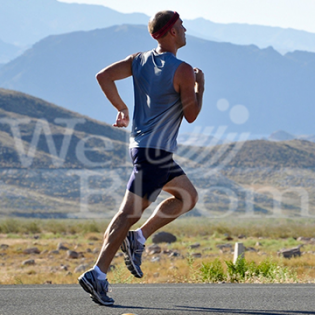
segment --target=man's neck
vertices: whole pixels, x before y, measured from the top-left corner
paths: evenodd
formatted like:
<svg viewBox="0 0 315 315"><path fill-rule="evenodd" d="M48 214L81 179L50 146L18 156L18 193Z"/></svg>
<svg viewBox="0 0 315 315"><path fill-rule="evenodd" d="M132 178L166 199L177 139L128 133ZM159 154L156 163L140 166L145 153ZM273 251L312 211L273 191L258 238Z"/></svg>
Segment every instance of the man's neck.
<svg viewBox="0 0 315 315"><path fill-rule="evenodd" d="M158 53L169 52L173 53L176 57L177 52L177 48L176 47L172 47L169 45L163 45L159 44L156 50Z"/></svg>

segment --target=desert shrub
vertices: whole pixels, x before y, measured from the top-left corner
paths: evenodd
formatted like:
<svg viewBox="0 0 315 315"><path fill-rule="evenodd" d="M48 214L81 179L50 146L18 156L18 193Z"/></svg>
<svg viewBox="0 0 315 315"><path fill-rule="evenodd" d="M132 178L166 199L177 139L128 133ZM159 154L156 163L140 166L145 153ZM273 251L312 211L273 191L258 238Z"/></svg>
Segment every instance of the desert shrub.
<svg viewBox="0 0 315 315"><path fill-rule="evenodd" d="M100 233L101 231L100 224L96 222L93 220L94 221L89 221L85 222L82 226L82 232L85 233Z"/></svg>
<svg viewBox="0 0 315 315"><path fill-rule="evenodd" d="M239 257L235 263L231 261L225 261L226 271L222 263L219 259L215 259L213 262L207 264L203 263L200 269L200 275L201 281L213 283L214 282L226 281L234 283L250 282L267 283L275 283L296 282L296 275L286 267L279 266L277 263L269 259L266 259L258 264L246 261L244 257Z"/></svg>
<svg viewBox="0 0 315 315"><path fill-rule="evenodd" d="M42 231L40 225L41 224L37 221L25 221L22 225L22 229L24 233L30 234L34 234L41 233Z"/></svg>
<svg viewBox="0 0 315 315"><path fill-rule="evenodd" d="M202 267L200 268L201 274L201 280L204 282L211 282L209 283L216 282L220 282L226 280L226 276L221 262L219 259L215 259L213 262L207 263L202 263Z"/></svg>
<svg viewBox="0 0 315 315"><path fill-rule="evenodd" d="M0 227L1 233L7 234L16 233L20 233L21 231L21 223L19 220L11 219L5 219L5 220L1 222Z"/></svg>

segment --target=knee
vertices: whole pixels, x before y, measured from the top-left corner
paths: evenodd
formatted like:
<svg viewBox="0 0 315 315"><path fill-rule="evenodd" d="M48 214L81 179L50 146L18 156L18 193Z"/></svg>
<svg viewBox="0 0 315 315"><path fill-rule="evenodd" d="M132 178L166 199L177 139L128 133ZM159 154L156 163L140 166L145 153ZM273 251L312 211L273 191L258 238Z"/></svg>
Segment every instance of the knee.
<svg viewBox="0 0 315 315"><path fill-rule="evenodd" d="M129 212L119 211L117 215L119 221L124 222L124 223L129 225L130 226L134 225L136 223L140 220L141 216L141 214L139 213Z"/></svg>
<svg viewBox="0 0 315 315"><path fill-rule="evenodd" d="M174 197L177 198L181 201L183 205L183 210L184 208L185 212L192 210L194 208L198 201L198 193L194 187L193 186L188 190L186 190L180 194Z"/></svg>
<svg viewBox="0 0 315 315"><path fill-rule="evenodd" d="M197 203L198 201L198 191L197 193L196 189L192 189L188 192L190 193L184 197L186 198L183 198L184 206L185 204L186 211L189 211L193 209Z"/></svg>
<svg viewBox="0 0 315 315"><path fill-rule="evenodd" d="M123 211L118 211L108 226L103 236L104 240L108 238L111 233L122 230L127 229L131 229L129 228L137 222L138 222L141 217L142 216L134 215L136 214L127 213Z"/></svg>
<svg viewBox="0 0 315 315"><path fill-rule="evenodd" d="M191 197L190 208L189 210L192 210L195 206L197 203L199 198L198 193L195 188L191 193L190 196Z"/></svg>

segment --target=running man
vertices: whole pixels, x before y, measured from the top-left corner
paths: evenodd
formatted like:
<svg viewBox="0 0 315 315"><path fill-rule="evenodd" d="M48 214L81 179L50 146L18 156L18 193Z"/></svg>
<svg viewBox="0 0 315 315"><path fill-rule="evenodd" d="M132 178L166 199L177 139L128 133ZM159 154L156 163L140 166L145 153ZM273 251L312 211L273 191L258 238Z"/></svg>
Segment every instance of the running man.
<svg viewBox="0 0 315 315"><path fill-rule="evenodd" d="M114 300L107 295L108 289L108 283L106 275L111 262L120 246L124 254L126 266L135 277L141 278L143 274L140 265L145 242L152 234L181 215L194 208L198 198L197 192L193 185L180 167L173 159L173 153L176 149L178 132L183 116L190 124L196 119L201 109L204 89L204 73L199 69L194 69L188 64L176 58L177 50L186 45L185 28L177 12L169 11L162 11L155 14L149 21L148 28L151 35L158 43L157 48L146 52L136 53L101 70L96 77L105 95L118 112L114 126L119 128L129 126L129 114L128 107L121 98L116 88L115 81L132 76L134 84L135 102L134 114L130 139L130 153L133 164L133 171L130 177L125 195L119 210L110 223L105 232L103 245L96 263L94 267L80 276L78 280L83 289L90 294L94 302L108 306L113 305ZM159 204L149 219L138 229L134 231L129 231L132 226L140 219L143 212L157 197L162 190L172 195Z"/></svg>

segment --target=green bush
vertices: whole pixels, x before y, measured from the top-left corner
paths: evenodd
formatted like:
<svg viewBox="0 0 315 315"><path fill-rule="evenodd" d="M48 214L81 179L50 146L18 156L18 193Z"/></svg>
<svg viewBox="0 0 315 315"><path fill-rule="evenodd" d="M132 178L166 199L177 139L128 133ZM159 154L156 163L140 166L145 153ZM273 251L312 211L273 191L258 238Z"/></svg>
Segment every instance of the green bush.
<svg viewBox="0 0 315 315"><path fill-rule="evenodd" d="M55 235L66 234L67 230L65 222L64 222L60 220L49 220L45 225L45 230L48 232L55 234Z"/></svg>
<svg viewBox="0 0 315 315"><path fill-rule="evenodd" d="M7 234L11 234L20 233L21 231L21 226L20 221L13 219L7 219L2 222L1 223L0 228L1 232Z"/></svg>
<svg viewBox="0 0 315 315"><path fill-rule="evenodd" d="M251 264L247 263L245 259L240 256L235 263L235 264L231 261L227 261L225 262L227 266L227 279L231 282L239 282L245 280L245 277L248 276L250 277L255 273L254 268L255 270L255 266L252 262Z"/></svg>
<svg viewBox="0 0 315 315"><path fill-rule="evenodd" d="M215 259L213 262L209 263L202 263L202 267L200 268L201 274L201 278L203 282L220 282L226 280L226 277L222 264L219 259Z"/></svg>
<svg viewBox="0 0 315 315"><path fill-rule="evenodd" d="M288 268L279 266L274 262L269 259L266 259L259 264L252 262L247 262L245 258L239 257L235 263L235 264L231 261L225 261L226 267L226 273L219 258L210 263L203 263L200 269L200 277L203 282L215 282L226 281L234 283L248 282L271 283L280 283L296 281L296 275L288 270Z"/></svg>
<svg viewBox="0 0 315 315"><path fill-rule="evenodd" d="M100 227L98 223L94 221L89 221L85 223L82 227L84 233L100 233L101 231Z"/></svg>
<svg viewBox="0 0 315 315"><path fill-rule="evenodd" d="M26 221L23 225L22 229L24 233L31 234L37 234L42 232L39 222L35 221Z"/></svg>

